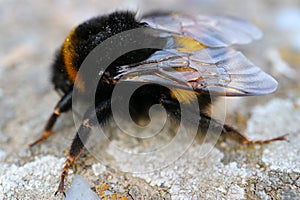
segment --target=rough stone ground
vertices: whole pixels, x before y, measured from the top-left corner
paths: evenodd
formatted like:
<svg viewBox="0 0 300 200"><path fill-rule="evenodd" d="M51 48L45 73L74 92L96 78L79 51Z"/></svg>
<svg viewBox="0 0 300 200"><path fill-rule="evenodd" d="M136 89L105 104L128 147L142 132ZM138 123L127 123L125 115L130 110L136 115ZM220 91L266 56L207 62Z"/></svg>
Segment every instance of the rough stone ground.
<svg viewBox="0 0 300 200"><path fill-rule="evenodd" d="M300 65L299 55L300 51L300 5L297 0L281 1L247 1L229 0L200 1L188 0L167 1L149 0L145 1L123 0L112 0L108 3L97 1L16 1L0 1L0 112L0 199L53 199L64 157L75 132L71 114L63 115L55 128L56 134L41 145L30 151L28 146L40 133L54 105L59 98L49 83L49 67L55 50L61 43L71 27L92 16L118 9L129 8L145 12L155 8L181 11L190 13L229 14L248 19L260 27L264 33L264 39L242 48L245 54L253 61L274 76L279 82L279 88L276 93L261 97L251 97L240 99L227 99L227 121L246 133L250 137L256 139L273 137L288 133L289 142L276 142L267 145L247 147L231 141L221 142L215 146L210 142L202 144L196 140L189 147L182 150L183 155L174 162L163 168L158 168L167 159L165 154L152 154L136 159L129 156L131 152L140 152L148 148L151 143L130 139L118 134L118 130L111 130L117 135L108 143L100 144L103 160L99 161L87 152L80 158L68 177L67 194L69 199L83 199L79 196L90 194L90 199L100 198L107 199L256 199L300 199L300 81L299 77ZM171 138L165 137L156 138L156 144L163 144ZM183 144L176 140L174 150L181 150ZM142 173L143 169L147 170L154 167L160 170ZM123 147L129 154L115 147ZM209 152L205 157L201 156L203 152ZM140 173L126 173L133 170ZM97 196L91 192L96 190Z"/></svg>

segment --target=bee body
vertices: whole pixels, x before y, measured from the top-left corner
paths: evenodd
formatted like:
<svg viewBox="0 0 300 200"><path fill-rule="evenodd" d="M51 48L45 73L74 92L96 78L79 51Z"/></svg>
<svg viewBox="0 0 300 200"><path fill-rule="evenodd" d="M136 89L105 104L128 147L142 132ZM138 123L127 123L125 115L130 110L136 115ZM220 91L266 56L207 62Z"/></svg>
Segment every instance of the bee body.
<svg viewBox="0 0 300 200"><path fill-rule="evenodd" d="M56 59L52 65L52 82L56 90L63 95L57 104L44 129L42 136L30 146L32 146L48 138L57 119L63 113L72 109L72 95L74 88L83 93L88 93L90 89L86 84L86 80L78 74L81 66L87 56L101 43L119 33L140 28L148 28L143 37L160 40L166 44L161 48L147 48L139 49L126 53L115 60L103 72L99 70L100 81L97 86L95 98L96 119L92 118L88 110L74 139L61 176L57 192L64 192L64 180L70 166L78 157L83 148L91 128L96 124L95 119L102 125L111 115L111 95L120 77L129 84L146 83L145 85L137 89L133 94L130 101L130 111L134 120L144 116L148 117L149 108L154 104L161 104L173 118L180 119L180 104L188 104L195 100L199 103L200 114L199 127L206 130L211 122L216 127L220 127L223 134L229 135L243 143L255 143L239 132L227 125L220 124L203 111L219 96L242 96L268 94L274 91L277 87L277 82L270 76L257 67L239 52L234 50L231 46L237 44L244 44L260 37L261 33L256 27L245 21L236 18L221 16L191 16L173 13L158 13L145 16L137 20L134 13L128 12L115 12L109 15L96 17L84 22L72 30L68 35L56 55ZM284 140L284 136L264 141L256 141L260 143L266 143L275 140Z"/></svg>

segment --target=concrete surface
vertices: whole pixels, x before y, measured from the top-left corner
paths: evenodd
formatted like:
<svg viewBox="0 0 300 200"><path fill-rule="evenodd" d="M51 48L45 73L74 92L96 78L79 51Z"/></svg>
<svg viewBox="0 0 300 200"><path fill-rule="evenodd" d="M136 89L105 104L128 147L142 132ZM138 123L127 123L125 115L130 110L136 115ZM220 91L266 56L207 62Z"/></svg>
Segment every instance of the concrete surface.
<svg viewBox="0 0 300 200"><path fill-rule="evenodd" d="M300 6L298 0L280 1L262 1L258 0L245 2L236 0L195 1L191 0L164 1L152 0L143 1L125 0L113 0L108 3L97 1L30 1L13 1L0 1L0 112L0 199L55 199L53 195L56 189L65 156L75 132L71 114L63 115L55 128L55 134L44 143L30 151L28 146L40 133L59 96L53 91L49 81L49 66L52 61L55 49L59 46L70 29L75 25L92 16L117 9L130 8L144 12L157 8L193 13L230 14L250 20L261 28L264 33L264 39L242 48L246 55L253 61L275 77L280 84L276 93L262 97L234 98L227 99L227 122L244 131L250 138L256 139L269 138L288 133L289 142L275 142L267 145L247 147L228 140L219 143L215 146L208 142L203 144L196 140L183 153L175 162L163 167L157 167L158 163L164 163L165 156L154 154L134 160L119 153L115 147L120 147L132 152L140 152L149 147L149 143L119 136L117 130L112 130L116 136L108 143L99 145L104 158L100 162L87 152L83 154L71 171L67 181L67 194L74 197L93 191L90 195L95 199L95 194L101 199L280 199L300 199L300 80L299 76L300 66L299 54L300 50L299 16ZM153 140L158 144L169 140L167 136ZM142 172L143 167L156 167L154 171L146 173ZM127 173L134 166L140 167L136 173ZM201 152L208 152L207 156L201 158ZM180 151L181 144L179 141L176 145ZM82 185L81 189L76 188L77 184Z"/></svg>

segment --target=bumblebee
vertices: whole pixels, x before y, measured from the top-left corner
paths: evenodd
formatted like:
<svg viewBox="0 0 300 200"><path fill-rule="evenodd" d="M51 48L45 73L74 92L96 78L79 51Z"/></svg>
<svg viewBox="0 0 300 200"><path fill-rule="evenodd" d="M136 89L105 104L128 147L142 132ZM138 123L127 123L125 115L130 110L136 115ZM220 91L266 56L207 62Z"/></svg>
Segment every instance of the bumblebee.
<svg viewBox="0 0 300 200"><path fill-rule="evenodd" d="M219 96L244 96L268 94L274 92L277 87L277 83L274 79L252 63L240 52L233 49L233 45L248 43L261 37L261 33L255 26L241 19L225 16L191 16L175 13L155 13L147 15L138 20L133 12L115 12L108 15L96 17L84 22L72 30L68 35L60 48L52 65L52 82L55 88L62 96L45 126L42 135L29 146L31 147L48 138L52 133L52 128L60 115L72 109L72 96L74 88L88 92L89 88L84 87L85 80L81 80L81 84L75 84L76 77L82 63L89 53L98 45L107 39L122 32L139 28L149 28L153 30L153 34L147 33L149 37L154 37L158 39L164 38L166 42L165 47L160 49L152 48L139 49L125 54L111 63L104 78L99 81L95 98L96 119L92 118L88 110L85 114L82 123L78 130L72 143L60 177L60 182L56 193L64 193L64 182L70 166L79 157L91 129L95 124L95 120L102 125L111 115L111 95L116 84L121 77L129 82L143 82L150 83L138 89L132 97L131 108L138 117L153 104L160 104L172 118L180 119L180 103L188 104L193 98L190 92L195 93L200 110L199 128L206 128L211 122L216 127L220 127L223 135L227 135L242 143L249 144L257 143L261 144L279 140L286 140L285 136L278 137L268 140L252 141L244 135L230 126L219 123L208 114L201 111L206 108ZM160 84L165 82L171 85L173 89L166 88ZM174 54L167 50L172 50ZM212 69L220 69L216 71Z"/></svg>

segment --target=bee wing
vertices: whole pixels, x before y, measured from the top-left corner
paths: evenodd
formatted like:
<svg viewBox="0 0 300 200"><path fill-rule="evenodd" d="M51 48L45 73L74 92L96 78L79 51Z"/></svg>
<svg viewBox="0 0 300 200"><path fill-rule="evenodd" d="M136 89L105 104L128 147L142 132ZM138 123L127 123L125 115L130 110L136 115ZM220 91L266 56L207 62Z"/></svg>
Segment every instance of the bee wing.
<svg viewBox="0 0 300 200"><path fill-rule="evenodd" d="M252 63L240 52L227 48L210 48L192 52L183 52L175 49L167 50L162 50L155 53L148 59L140 63L118 67L118 74L114 79L121 81L128 81L159 84L171 87L180 88L187 90L193 90L200 93L207 92L211 94L222 96L236 96L259 95L271 93L275 91L277 87L277 83L274 79Z"/></svg>
<svg viewBox="0 0 300 200"><path fill-rule="evenodd" d="M147 23L151 28L162 30L162 33L168 32L179 35L191 37L205 45L209 47L227 47L234 44L243 44L250 43L254 39L259 39L262 35L260 30L250 23L244 20L238 18L226 16L205 16L201 15L195 16L187 16L187 15L171 13L172 14L165 14L149 16L144 17L141 21Z"/></svg>

